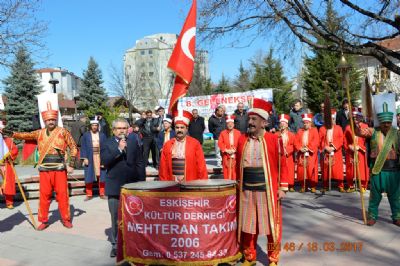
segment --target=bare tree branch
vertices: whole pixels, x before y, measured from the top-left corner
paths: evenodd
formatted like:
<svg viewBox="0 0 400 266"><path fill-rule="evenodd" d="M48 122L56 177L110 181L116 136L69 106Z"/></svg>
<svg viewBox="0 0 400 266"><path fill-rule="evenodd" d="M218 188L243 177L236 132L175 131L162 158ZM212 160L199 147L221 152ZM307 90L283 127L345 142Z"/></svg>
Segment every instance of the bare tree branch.
<svg viewBox="0 0 400 266"><path fill-rule="evenodd" d="M35 16L36 12L37 12L41 2L40 0L2 0L0 3L0 65L9 66L12 59L20 46L27 46L31 51L35 49L43 50L45 46L43 42L43 37L47 30L47 23L37 20Z"/></svg>
<svg viewBox="0 0 400 266"><path fill-rule="evenodd" d="M346 5L360 13L373 19L376 20L386 23L390 25L398 30L400 30L400 25L395 23L395 21L388 18L383 17L378 14L379 13L374 13L364 9L357 5L352 3L351 1L345 0L340 0L342 3ZM382 7L382 11L381 12L383 11L385 7ZM385 6L387 4L386 2Z"/></svg>
<svg viewBox="0 0 400 266"><path fill-rule="evenodd" d="M384 66L390 70L400 75L400 68L396 65L400 57L399 51L394 51L384 46L381 42L388 39L399 37L400 33L400 23L396 22L396 13L400 4L399 0L390 1L384 0L375 2L371 7L365 6L361 7L349 0L330 0L331 5L341 21L337 26L331 27L326 19L324 5L328 5L326 1L289 0L233 0L229 1L219 0L214 1L206 1L201 9L202 32L209 42L225 35L233 36L237 34L237 39L232 44L246 42L255 38L274 38L281 41L288 51L293 51L293 49L287 49L288 45L296 45L287 42L290 36L296 36L299 41L316 49L320 49L374 57Z"/></svg>

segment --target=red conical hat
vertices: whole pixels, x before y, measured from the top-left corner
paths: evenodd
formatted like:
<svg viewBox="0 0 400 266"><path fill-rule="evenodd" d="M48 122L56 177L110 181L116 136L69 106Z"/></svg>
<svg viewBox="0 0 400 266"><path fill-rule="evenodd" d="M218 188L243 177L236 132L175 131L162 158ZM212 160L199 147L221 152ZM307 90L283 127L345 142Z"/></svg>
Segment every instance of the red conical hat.
<svg viewBox="0 0 400 266"><path fill-rule="evenodd" d="M255 114L266 120L268 120L269 116L269 114L272 110L272 106L271 102L266 101L262 99L256 98L253 99L252 108L248 111L248 115L250 115Z"/></svg>
<svg viewBox="0 0 400 266"><path fill-rule="evenodd" d="M284 122L288 123L290 119L290 116L287 114L280 114L279 118L279 122Z"/></svg>
<svg viewBox="0 0 400 266"><path fill-rule="evenodd" d="M306 113L301 115L302 117L303 122L306 121L307 121L311 122L313 118L313 115L310 113Z"/></svg>
<svg viewBox="0 0 400 266"><path fill-rule="evenodd" d="M41 115L43 119L43 121L52 120L57 120L58 116L58 111L56 110L52 110L52 107L50 101L48 101L47 104L47 110L42 112L41 111Z"/></svg>
<svg viewBox="0 0 400 266"><path fill-rule="evenodd" d="M192 120L193 119L193 115L189 112L185 110L177 110L179 111L175 111L173 115L174 117L174 123L177 124L183 124L187 126L189 126L189 124Z"/></svg>

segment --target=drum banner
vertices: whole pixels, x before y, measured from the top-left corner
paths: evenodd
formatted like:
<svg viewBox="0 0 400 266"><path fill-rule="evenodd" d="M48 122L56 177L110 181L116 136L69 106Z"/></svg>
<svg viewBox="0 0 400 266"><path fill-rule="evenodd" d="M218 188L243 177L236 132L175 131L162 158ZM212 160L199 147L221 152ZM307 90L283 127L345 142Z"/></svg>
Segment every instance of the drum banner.
<svg viewBox="0 0 400 266"><path fill-rule="evenodd" d="M237 235L236 206L236 192L234 188L230 190L211 192L149 192L122 189L120 200L120 214L121 222L119 228L119 243L117 261L120 263L126 261L145 264L182 265L210 265L237 260L240 256Z"/></svg>

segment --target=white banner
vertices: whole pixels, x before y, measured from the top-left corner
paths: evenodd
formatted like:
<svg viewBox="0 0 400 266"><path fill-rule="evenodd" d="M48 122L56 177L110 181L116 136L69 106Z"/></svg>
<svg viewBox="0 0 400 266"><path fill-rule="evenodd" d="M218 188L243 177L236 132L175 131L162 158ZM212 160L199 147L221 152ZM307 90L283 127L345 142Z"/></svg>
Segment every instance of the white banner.
<svg viewBox="0 0 400 266"><path fill-rule="evenodd" d="M2 94L0 94L0 110L4 110L5 108L4 102L3 101Z"/></svg>
<svg viewBox="0 0 400 266"><path fill-rule="evenodd" d="M382 93L377 95L373 95L374 109L374 125L377 126L380 124L377 117L377 113L379 113L383 112L383 105L387 103L388 109L388 111L394 113L393 117L392 126L396 128L397 128L396 106L395 95L394 93L393 93Z"/></svg>
<svg viewBox="0 0 400 266"><path fill-rule="evenodd" d="M63 127L63 126L58 103L58 95L55 93L50 93L47 92L40 94L37 96L38 100L38 105L40 121L41 127L44 128L45 126L44 122L41 115L41 112L47 110L47 103L50 102L52 110L58 110L58 125L59 127Z"/></svg>
<svg viewBox="0 0 400 266"><path fill-rule="evenodd" d="M226 108L226 114L232 114L237 108L237 104L240 102L244 103L246 109L248 106L248 102L254 97L261 98L267 101L273 101L273 89L270 88L266 89L259 89L250 91L235 93L217 94L211 95L207 95L191 97L184 97L180 99L178 104L178 108L189 111L196 109L198 110L200 116L207 117L211 116L215 109L218 105L224 105ZM160 99L158 102L160 106L167 108L169 105L169 100L164 99Z"/></svg>

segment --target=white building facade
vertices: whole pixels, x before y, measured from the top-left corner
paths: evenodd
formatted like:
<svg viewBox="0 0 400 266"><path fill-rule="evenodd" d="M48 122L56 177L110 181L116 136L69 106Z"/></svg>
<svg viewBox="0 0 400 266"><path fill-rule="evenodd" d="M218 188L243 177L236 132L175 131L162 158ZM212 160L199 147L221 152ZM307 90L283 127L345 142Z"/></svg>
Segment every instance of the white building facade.
<svg viewBox="0 0 400 266"><path fill-rule="evenodd" d="M161 33L147 36L137 41L134 47L126 51L124 57L125 97L137 108L141 110L152 109L158 104L158 99L168 99L171 94L174 81L174 73L166 67L178 37L177 34ZM208 61L208 52L203 50L196 53L196 60L200 58L201 65L200 72L209 78Z"/></svg>
<svg viewBox="0 0 400 266"><path fill-rule="evenodd" d="M60 82L56 85L56 92L64 95L64 99L73 100L74 97L78 95L81 88L81 78L77 76L73 73L67 70L59 68L42 68L44 69L35 70L38 76L44 92L53 92L53 85L48 82L52 79L56 79Z"/></svg>
<svg viewBox="0 0 400 266"><path fill-rule="evenodd" d="M398 96L400 93L400 76L390 71L381 65L381 63L376 59L372 57L366 56L357 56L357 62L359 69L364 70L367 74L371 85L375 90L375 85L379 85L381 91L390 91L395 92ZM383 41L379 44L396 52L400 52L400 37L396 38ZM400 66L400 61L396 59L392 58L393 62L398 66Z"/></svg>

